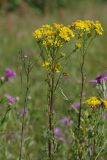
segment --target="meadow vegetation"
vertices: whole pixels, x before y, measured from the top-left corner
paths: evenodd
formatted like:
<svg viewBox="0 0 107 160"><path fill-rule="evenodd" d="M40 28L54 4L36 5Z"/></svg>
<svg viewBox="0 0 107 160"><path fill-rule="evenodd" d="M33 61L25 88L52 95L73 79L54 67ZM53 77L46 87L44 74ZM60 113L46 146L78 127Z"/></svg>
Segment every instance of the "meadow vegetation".
<svg viewBox="0 0 107 160"><path fill-rule="evenodd" d="M1 61L0 65L1 89L0 93L1 99L0 110L1 120L0 135L1 133L0 146L0 160L15 160L19 159L21 134L22 128L22 122L24 122L23 126L24 130L23 134L24 136L22 150L22 160L27 160L47 160L48 151L47 142L52 138L51 136L47 137L50 133L47 134L48 115L47 110L47 86L46 75L50 65L43 62L40 55L40 50L33 36L34 30L41 27L44 24L63 23L65 27L78 19L100 20L104 30L102 37L98 36L89 46L84 66L85 78L84 93L84 99L88 99L87 103L90 105L90 96L98 96L98 92L93 85L95 86L97 82L100 90L101 88L99 84L99 74L101 75L100 80L101 84L103 80L106 84L106 72L107 68L106 57L107 59L106 50L106 19L105 15L107 6L102 4L100 6L95 3L95 5L86 5L78 11L62 10L59 12L54 12L53 15L49 15L45 16L32 9L27 13L25 8L25 13L19 11L6 13L1 9L0 22L0 49ZM81 78L80 65L81 56L79 52L81 46L77 43L76 47L78 48L77 52L74 52L71 57L67 59L66 64L62 60L61 62L64 67L64 73L61 75L59 84L55 96L55 120L54 132L56 133L55 142L55 151L54 155L57 160L63 159L64 160L68 160L74 155L73 159L77 159L76 154L70 146L72 142L73 135L68 136L70 143L66 143L64 139L58 139L61 132L61 130L69 130L69 125L73 126L73 118L76 122L76 116L74 116L72 109L76 104L77 109L80 101ZM63 52L62 56L71 54L75 42L62 46L64 42L56 47L61 47ZM98 102L97 105L102 105L102 99L106 100L105 93L102 91L104 95L98 99L93 100ZM101 121L100 128L102 124L102 122L106 129L106 115L104 110L103 118L104 122ZM92 117L94 122L95 120L100 121L99 116L100 112L96 112L96 115ZM103 157L106 160L106 152L103 148L97 149L97 153L104 151ZM54 72L60 72L61 67L57 64ZM85 160L86 158L81 157L81 148L78 152L79 154L79 158ZM87 112L84 112L84 119L90 116ZM25 72L29 70L29 62L31 69L29 75ZM89 125L88 120L86 123L82 122L83 126ZM29 89L26 96L26 89L29 82ZM75 152L77 147L79 143L76 141ZM70 148L74 154L71 156ZM44 46L46 47L47 43L43 42ZM26 102L27 97L27 106L25 110ZM69 35L73 38L73 33ZM104 130L105 138L106 132L104 128ZM95 152L94 159L97 155ZM51 45L50 41L47 45ZM92 114L92 110L88 111ZM100 141L97 145L101 145ZM96 80L90 82L92 79ZM24 115L24 121L22 120ZM103 144L105 148L106 144ZM83 145L83 151L85 153ZM87 106L88 109L91 107ZM90 132L90 137L92 136ZM43 68L46 67L46 70ZM29 81L27 81L29 77ZM102 141L103 143L103 136Z"/></svg>

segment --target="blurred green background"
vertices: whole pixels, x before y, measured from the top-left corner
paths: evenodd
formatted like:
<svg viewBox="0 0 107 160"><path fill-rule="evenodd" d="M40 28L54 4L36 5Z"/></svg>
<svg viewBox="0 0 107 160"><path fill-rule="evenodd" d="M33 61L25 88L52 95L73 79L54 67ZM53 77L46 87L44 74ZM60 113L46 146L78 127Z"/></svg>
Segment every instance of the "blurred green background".
<svg viewBox="0 0 107 160"><path fill-rule="evenodd" d="M20 132L21 124L22 117L18 113L19 109L23 107L23 92L25 84L23 78L23 88L21 88L20 77L18 70L19 66L18 59L18 53L22 50L24 54L28 54L32 59L35 63L31 76L31 86L30 93L31 99L28 106L28 113L26 117L25 137L24 154L24 160L43 160L43 155L45 151L45 143L44 138L46 134L44 130L46 127L47 116L46 111L47 105L47 95L46 91L47 87L44 81L46 76L46 72L42 69L41 65L41 61L39 55L39 50L31 33L37 28L46 23L50 24L55 22L60 23L68 24L75 20L79 19L83 19L98 20L102 23L104 30L103 36L93 41L88 51L89 52L87 56L85 65L86 73L86 86L85 92L87 95L94 95L95 92L93 88L89 85L88 81L95 78L97 74L107 70L107 15L107 0L0 0L0 59L1 57L0 66L0 76L2 76L5 68L12 68L17 72L17 76L14 83L7 83L2 87L0 92L1 96L8 93L14 96L18 96L20 100L16 106L16 109L12 111L8 118L8 122L2 127L3 131L3 135L1 132L0 147L0 160L14 160L18 159L19 149ZM68 61L68 67L64 68L71 74L68 80L64 80L63 77L60 86L61 86L66 94L72 101L72 102L79 101L80 79L80 71L79 56L78 52L77 54L72 56L72 59ZM55 119L60 119L62 115L67 115L70 104L66 103L63 98L59 90L58 89L56 100L56 106L55 106L57 115ZM64 48L66 54L71 51L71 46L66 46L68 47ZM0 113L2 116L5 109L0 111ZM13 134L15 135L13 139Z"/></svg>

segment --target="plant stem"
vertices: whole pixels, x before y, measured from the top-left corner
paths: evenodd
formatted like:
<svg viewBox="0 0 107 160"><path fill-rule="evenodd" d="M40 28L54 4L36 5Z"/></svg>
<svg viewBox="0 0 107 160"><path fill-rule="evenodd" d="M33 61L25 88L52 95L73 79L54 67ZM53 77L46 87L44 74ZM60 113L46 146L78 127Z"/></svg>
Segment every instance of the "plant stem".
<svg viewBox="0 0 107 160"><path fill-rule="evenodd" d="M19 160L22 160L23 152L23 148L24 134L25 119L26 106L27 108L28 100L27 99L30 87L29 85L29 81L31 69L31 63L29 59L28 64L24 63L26 62L24 61L23 60L24 66L26 77L26 88L24 100L24 109L22 119L21 134L20 146L19 155Z"/></svg>
<svg viewBox="0 0 107 160"><path fill-rule="evenodd" d="M83 50L81 52L82 56L81 67L80 65L81 79L81 83L80 96L80 105L78 117L78 130L80 128L81 122L81 115L82 103L83 99L84 85L85 79L84 75L84 71L85 57L88 49L90 45L95 37L95 36L91 38L86 48L85 46L85 42L88 41L84 39L83 42Z"/></svg>
<svg viewBox="0 0 107 160"><path fill-rule="evenodd" d="M81 66L80 67L81 79L81 83L80 96L80 105L78 117L78 130L80 128L81 122L81 112L83 99L84 85L85 79L84 75L84 71L85 57L88 49L90 45L95 37L95 36L91 38L86 48L85 46L85 42L88 41L84 39L83 42L83 50L81 51L82 57Z"/></svg>
<svg viewBox="0 0 107 160"><path fill-rule="evenodd" d="M83 46L82 59L80 68L81 78L81 83L80 96L80 104L78 116L78 130L80 128L81 122L81 112L83 99L84 85L85 79L84 75L84 71L85 57L86 53L84 49L84 48Z"/></svg>
<svg viewBox="0 0 107 160"><path fill-rule="evenodd" d="M24 111L22 119L21 133L21 142L20 140L21 144L20 142L20 147L19 160L23 159L22 158L22 154L24 154L22 152L23 148L22 150L23 146L24 134L25 118L25 110L27 105L27 101L28 91L28 87L26 90L25 98L24 102L25 100Z"/></svg>
<svg viewBox="0 0 107 160"><path fill-rule="evenodd" d="M49 117L48 124L49 134L51 135L48 140L48 154L49 160L50 160L54 159L52 157L53 152L52 154L52 148L53 148L52 144L54 144L54 139L52 143L52 138L54 138L54 133L53 128L54 130L53 121L53 112L54 98L54 82L55 74L55 70L54 55L52 58L52 62L50 71L49 75L48 79L49 77L49 83L48 84L49 90L48 105L48 119Z"/></svg>
<svg viewBox="0 0 107 160"><path fill-rule="evenodd" d="M53 132L53 126L52 121L53 117L52 119L53 113L53 100L54 102L53 95L53 77L52 80L52 87L50 91L49 100L48 112L49 116L49 131L51 135ZM52 142L50 137L48 141L49 157L49 160L52 160Z"/></svg>

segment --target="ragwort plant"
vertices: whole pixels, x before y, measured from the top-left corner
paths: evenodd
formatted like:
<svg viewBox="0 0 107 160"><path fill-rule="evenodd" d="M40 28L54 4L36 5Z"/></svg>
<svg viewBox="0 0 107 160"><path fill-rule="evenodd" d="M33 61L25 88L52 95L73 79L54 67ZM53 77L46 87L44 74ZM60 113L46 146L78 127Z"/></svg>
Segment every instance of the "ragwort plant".
<svg viewBox="0 0 107 160"><path fill-rule="evenodd" d="M54 113L55 115L54 106L54 98L55 92L57 88L59 82L60 74L62 67L60 62L63 57L62 53L60 52L60 48L68 42L74 37L74 33L73 32L70 28L63 25L57 24L53 24L52 26L48 25L45 25L35 31L34 34L33 34L36 40L36 41L40 48L41 52L41 57L43 61L42 67L43 66L47 71L47 77L46 81L48 86L48 154L49 160L52 160L54 156L54 149L55 145L54 140ZM59 74L59 75L56 74L60 73Z"/></svg>
<svg viewBox="0 0 107 160"><path fill-rule="evenodd" d="M84 156L88 156L85 154L89 151L85 152L88 147L84 140L84 137L87 137L87 133L84 132L88 125L86 127L86 120L84 124L85 109L83 113L82 114L82 109L84 104L83 100L84 96L83 97L84 92L85 80L85 66L84 68L85 62L85 58L87 54L88 47L89 47L92 41L93 40L97 37L101 35L102 35L103 30L101 24L100 25L99 21L91 21L87 20L83 21L79 20L80 21L73 22L70 26L70 28L74 30L75 32L76 37L77 41L75 45L77 46L80 51L81 58L80 65L81 82L80 95L80 105L78 111L78 120L77 122L78 126L75 126L78 128L75 128L75 135L77 135L76 139L77 143L77 145L75 143L75 146L77 146L77 149L75 149L76 151L77 152L75 157L78 159L80 159L89 158ZM85 119L87 119L86 117ZM94 152L93 154L95 154ZM93 158L92 156L91 158ZM87 110L86 111L87 113Z"/></svg>
<svg viewBox="0 0 107 160"><path fill-rule="evenodd" d="M76 47L80 49L81 59L80 66L81 80L80 101L80 105L78 119L78 128L80 127L81 123L81 109L83 96L84 88L85 77L84 72L85 57L86 57L88 46L89 48L90 44L95 37L101 35L102 35L102 31L103 31L101 24L100 25L99 21L94 21L96 22L92 21L86 20L85 21L79 20L80 21L76 21L71 24L70 27L72 29L75 31L75 34L77 41L75 45L76 45Z"/></svg>
<svg viewBox="0 0 107 160"><path fill-rule="evenodd" d="M48 145L48 159L53 160L55 157L55 152L56 144L55 139L57 139L57 147L59 142L63 142L62 146L63 146L62 154L59 154L60 158L70 160L68 159L79 160L92 159L96 159L102 151L101 146L103 147L104 143L104 131L102 134L102 127L104 130L104 123L101 117L106 105L105 89L104 80L99 86L102 93L104 100L100 97L92 97L86 100L85 100L83 95L84 91L85 79L85 58L87 54L88 48L93 40L98 36L102 35L103 30L101 25L99 21L93 21L87 20L83 21L79 20L74 22L67 26L65 26L62 24L44 25L38 29L34 31L33 35L40 49L40 54L43 62L42 65L46 70L47 76L46 80L48 88L48 127L47 133ZM55 103L55 99L54 99L61 75L63 73L64 67L61 63L62 57L64 61L66 61L65 57L61 51L62 47L68 43L72 42L74 41L73 52L80 52L81 59L80 64L81 84L80 89L79 104L77 109L73 104L68 118L66 117L61 120L66 125L64 133L61 128L56 128L55 120L54 122L55 111L54 107ZM69 99L62 90L64 96L69 100ZM71 53L66 56L67 57L71 56Z"/></svg>

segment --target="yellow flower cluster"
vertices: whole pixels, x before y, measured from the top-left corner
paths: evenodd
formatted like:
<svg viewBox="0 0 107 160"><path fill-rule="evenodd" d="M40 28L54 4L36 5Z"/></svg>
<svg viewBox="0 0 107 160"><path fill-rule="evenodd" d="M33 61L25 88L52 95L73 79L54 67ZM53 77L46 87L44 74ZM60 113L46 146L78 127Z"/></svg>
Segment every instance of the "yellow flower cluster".
<svg viewBox="0 0 107 160"><path fill-rule="evenodd" d="M62 68L60 63L55 63L53 67L55 72L58 73L61 71L61 67ZM47 61L43 62L42 66L48 70L52 67L52 66L51 62Z"/></svg>
<svg viewBox="0 0 107 160"><path fill-rule="evenodd" d="M39 44L47 48L48 49L50 49L50 47L57 48L58 48L62 47L65 43L70 41L74 36L79 40L80 39L85 35L87 35L87 38L89 38L93 36L102 35L103 31L103 29L101 23L99 21L85 20L78 20L74 22L67 26L62 25L64 24L59 24L55 23L51 25L46 24L39 28L34 31L33 34L34 37ZM78 40L75 44L75 48L76 50L82 47L82 45Z"/></svg>
<svg viewBox="0 0 107 160"><path fill-rule="evenodd" d="M100 99L97 97L90 97L89 99L85 100L85 104L90 105L88 106L95 107L101 105L103 105L107 110L107 100Z"/></svg>
<svg viewBox="0 0 107 160"><path fill-rule="evenodd" d="M101 101L96 97L91 97L85 101L86 104L90 106L95 107L101 104Z"/></svg>
<svg viewBox="0 0 107 160"><path fill-rule="evenodd" d="M83 33L87 33L91 35L93 31L96 35L102 35L103 31L103 29L100 22L98 21L84 20L78 20L74 22L69 26L71 29L81 31L81 33L77 33L79 37L82 37Z"/></svg>
<svg viewBox="0 0 107 160"><path fill-rule="evenodd" d="M72 37L74 37L74 33L70 28L65 26L62 24L56 24L56 23L52 25L45 24L47 25L44 25L40 28L34 31L33 35L34 37L37 41L38 42L44 46L48 47L47 46L61 47L64 43L69 42Z"/></svg>
<svg viewBox="0 0 107 160"><path fill-rule="evenodd" d="M103 29L101 23L98 21L96 21L94 25L96 34L98 35L102 35L103 31Z"/></svg>
<svg viewBox="0 0 107 160"><path fill-rule="evenodd" d="M55 29L59 35L60 38L66 42L70 41L70 38L75 36L74 35L74 34L72 30L71 30L67 27L61 24L62 25L56 24L54 24L55 28Z"/></svg>

